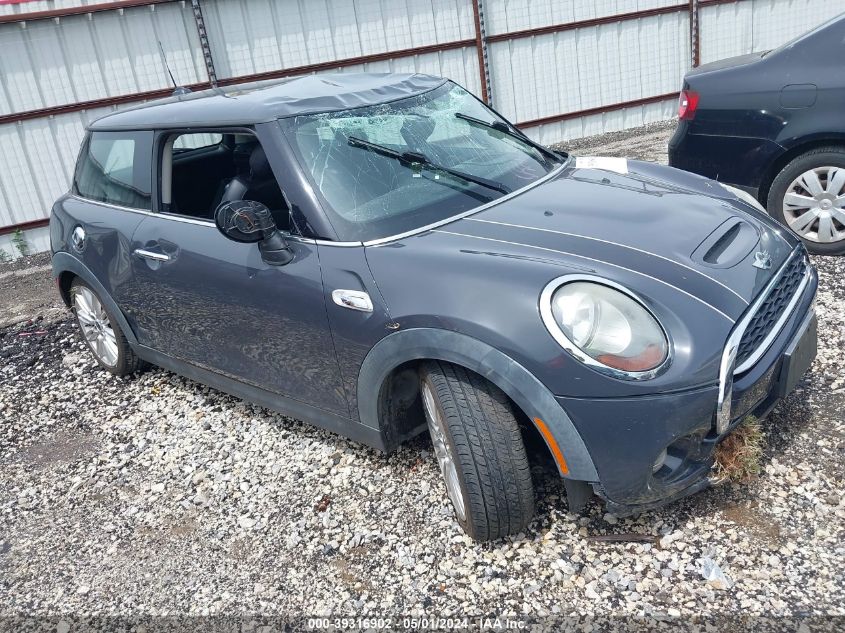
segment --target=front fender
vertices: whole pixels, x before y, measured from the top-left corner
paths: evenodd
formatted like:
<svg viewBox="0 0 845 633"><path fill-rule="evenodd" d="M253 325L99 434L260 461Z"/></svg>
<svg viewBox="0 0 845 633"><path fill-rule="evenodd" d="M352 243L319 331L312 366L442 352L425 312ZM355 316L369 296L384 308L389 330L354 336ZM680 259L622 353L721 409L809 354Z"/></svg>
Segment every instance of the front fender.
<svg viewBox="0 0 845 633"><path fill-rule="evenodd" d="M382 431L378 413L379 394L384 381L397 366L410 361L429 359L455 363L475 372L501 388L530 419L539 418L543 420L561 449L569 470L561 475L569 479L596 482L598 477L593 461L572 421L549 390L524 367L498 350L475 338L452 331L432 328L413 328L394 333L382 339L370 350L360 369L357 387L359 418L365 426Z"/></svg>
<svg viewBox="0 0 845 633"><path fill-rule="evenodd" d="M57 278L64 272L72 273L87 283L97 294L110 313L115 316L119 326L131 346L136 347L137 340L125 317L110 294L99 281L92 271L79 260L69 253L61 251L53 254L52 261L53 278Z"/></svg>

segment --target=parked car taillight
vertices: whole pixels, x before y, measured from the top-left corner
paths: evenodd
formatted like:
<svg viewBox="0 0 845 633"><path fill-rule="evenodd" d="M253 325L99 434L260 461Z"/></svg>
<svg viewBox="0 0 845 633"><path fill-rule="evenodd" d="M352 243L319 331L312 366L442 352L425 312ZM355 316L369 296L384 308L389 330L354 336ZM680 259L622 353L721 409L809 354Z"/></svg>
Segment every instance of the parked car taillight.
<svg viewBox="0 0 845 633"><path fill-rule="evenodd" d="M678 115L680 120L691 120L694 118L699 99L699 95L697 92L688 90L682 90L680 94L679 101Z"/></svg>

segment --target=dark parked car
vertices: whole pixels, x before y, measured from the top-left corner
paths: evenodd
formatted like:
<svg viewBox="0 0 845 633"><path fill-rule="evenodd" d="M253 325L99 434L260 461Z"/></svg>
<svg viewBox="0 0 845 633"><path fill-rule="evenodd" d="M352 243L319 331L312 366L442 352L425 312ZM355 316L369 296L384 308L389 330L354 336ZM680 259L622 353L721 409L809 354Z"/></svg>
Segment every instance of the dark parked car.
<svg viewBox="0 0 845 633"><path fill-rule="evenodd" d="M740 188L765 206L769 213L800 237L811 252L822 254L845 254L845 62L845 14L775 50L732 58L698 67L685 76L680 100L678 129L669 144L669 164Z"/></svg>
<svg viewBox="0 0 845 633"><path fill-rule="evenodd" d="M428 428L459 524L475 539L489 539L521 531L533 515L534 495L527 446L547 447L565 483L570 507L580 508L595 490L618 515L653 507L708 487L715 446L748 415L763 416L794 386L815 355L814 297L818 280L801 243L764 214L715 182L666 167L621 159L573 158L535 144L457 84L427 75L345 75L307 77L269 86L240 87L179 96L106 116L89 126L71 191L55 203L51 220L54 276L99 364L116 375L132 374L147 361L388 452Z"/></svg>

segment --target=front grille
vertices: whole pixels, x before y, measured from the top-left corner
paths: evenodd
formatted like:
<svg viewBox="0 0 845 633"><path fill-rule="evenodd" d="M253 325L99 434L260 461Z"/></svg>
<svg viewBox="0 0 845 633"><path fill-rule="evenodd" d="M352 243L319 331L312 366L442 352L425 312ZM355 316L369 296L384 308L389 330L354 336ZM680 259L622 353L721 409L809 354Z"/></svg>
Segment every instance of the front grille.
<svg viewBox="0 0 845 633"><path fill-rule="evenodd" d="M739 343L736 360L736 366L740 367L746 360L750 358L771 332L784 312L787 306L800 285L806 272L806 265L804 256L794 256L782 273L780 278L769 294L749 322Z"/></svg>

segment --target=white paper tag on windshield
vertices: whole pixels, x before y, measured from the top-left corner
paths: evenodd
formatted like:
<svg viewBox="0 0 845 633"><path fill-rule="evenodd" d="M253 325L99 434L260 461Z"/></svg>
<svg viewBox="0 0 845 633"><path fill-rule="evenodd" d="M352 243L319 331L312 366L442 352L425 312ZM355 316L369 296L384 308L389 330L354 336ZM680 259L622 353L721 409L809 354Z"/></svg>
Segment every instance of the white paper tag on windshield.
<svg viewBox="0 0 845 633"><path fill-rule="evenodd" d="M591 169L599 169L624 174L628 173L627 158L611 157L576 156L576 168Z"/></svg>

